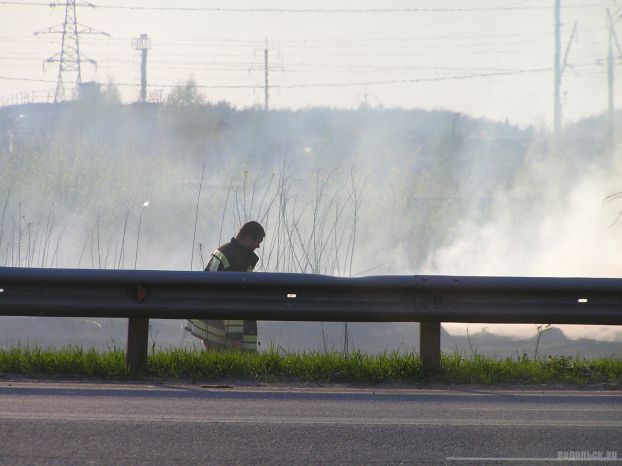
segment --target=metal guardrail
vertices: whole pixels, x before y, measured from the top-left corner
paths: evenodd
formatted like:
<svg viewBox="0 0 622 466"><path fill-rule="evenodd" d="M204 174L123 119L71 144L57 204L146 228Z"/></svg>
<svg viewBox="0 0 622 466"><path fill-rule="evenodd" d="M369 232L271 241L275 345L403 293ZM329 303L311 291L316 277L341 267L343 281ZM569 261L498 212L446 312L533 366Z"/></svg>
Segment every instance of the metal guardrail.
<svg viewBox="0 0 622 466"><path fill-rule="evenodd" d="M425 366L431 369L438 367L440 360L440 322L596 324L622 326L622 279L581 278L407 276L381 276L357 278L345 278L304 274L260 273L206 273L202 272L0 268L0 316L114 317L129 318L127 360L131 367L138 369L146 363L148 342L148 319L238 319L288 321L420 322L420 354Z"/></svg>

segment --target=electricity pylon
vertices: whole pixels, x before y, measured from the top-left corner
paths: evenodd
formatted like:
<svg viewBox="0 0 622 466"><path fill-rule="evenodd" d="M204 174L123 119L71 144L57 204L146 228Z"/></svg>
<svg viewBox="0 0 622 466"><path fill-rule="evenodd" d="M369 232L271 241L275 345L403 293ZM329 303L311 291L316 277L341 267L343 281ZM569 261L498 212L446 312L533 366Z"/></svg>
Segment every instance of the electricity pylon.
<svg viewBox="0 0 622 466"><path fill-rule="evenodd" d="M76 6L87 6L94 7L94 5L80 1L72 0L66 0L66 3L51 3L50 7L65 6L65 18L63 24L57 25L41 31L35 32L34 35L45 34L61 34L61 50L44 61L44 68L46 63L59 63L56 89L54 99L54 103L64 100L66 96L65 82L74 81L74 79L66 79L66 75L71 75L75 76L75 90L82 82L81 71L81 62L88 62L96 66L96 61L81 54L79 44L79 34L99 34L111 37L108 33L101 31L82 25L77 22Z"/></svg>

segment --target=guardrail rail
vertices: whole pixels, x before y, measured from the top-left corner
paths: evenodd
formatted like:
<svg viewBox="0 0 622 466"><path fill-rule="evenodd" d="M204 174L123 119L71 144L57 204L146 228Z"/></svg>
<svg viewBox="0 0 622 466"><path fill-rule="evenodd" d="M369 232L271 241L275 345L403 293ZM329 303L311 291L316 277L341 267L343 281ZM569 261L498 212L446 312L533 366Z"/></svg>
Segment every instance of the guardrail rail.
<svg viewBox="0 0 622 466"><path fill-rule="evenodd" d="M147 361L149 319L238 319L284 321L383 322L420 322L420 356L425 369L436 370L440 365L441 322L490 323L534 323L622 325L622 278L487 277L415 275L348 278L306 274L268 273L212 273L179 271L12 268L0 267L0 316L82 317L128 318L127 363L134 370L140 370Z"/></svg>

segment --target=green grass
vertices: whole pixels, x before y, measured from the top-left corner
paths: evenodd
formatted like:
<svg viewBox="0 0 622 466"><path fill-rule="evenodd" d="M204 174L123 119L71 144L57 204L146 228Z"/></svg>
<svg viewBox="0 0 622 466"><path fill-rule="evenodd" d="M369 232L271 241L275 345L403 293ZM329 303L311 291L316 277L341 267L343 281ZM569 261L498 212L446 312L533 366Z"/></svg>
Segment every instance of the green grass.
<svg viewBox="0 0 622 466"><path fill-rule="evenodd" d="M147 368L139 375L132 375L126 366L124 351L119 349L105 352L75 347L57 349L19 348L0 350L0 374L32 377L87 378L110 380L124 380L150 378L202 381L237 378L253 381L376 384L385 383L426 384L432 383L467 384L575 385L603 384L615 387L622 387L622 359L602 358L587 360L576 357L552 357L533 360L524 357L517 359L493 359L477 355L467 359L458 354L442 356L441 371L432 374L424 372L418 356L412 353L388 353L373 355L356 352L349 355L338 353L286 353L271 351L258 353L214 352L180 349L154 350L150 353Z"/></svg>

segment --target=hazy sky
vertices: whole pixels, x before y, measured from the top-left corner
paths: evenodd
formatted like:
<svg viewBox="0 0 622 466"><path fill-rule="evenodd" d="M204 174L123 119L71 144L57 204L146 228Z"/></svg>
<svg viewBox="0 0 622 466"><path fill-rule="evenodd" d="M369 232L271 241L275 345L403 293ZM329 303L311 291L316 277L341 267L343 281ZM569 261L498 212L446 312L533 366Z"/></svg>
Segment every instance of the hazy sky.
<svg viewBox="0 0 622 466"><path fill-rule="evenodd" d="M148 57L148 98L153 99L167 94L171 86L193 77L209 101L227 100L238 108L264 104L264 47L268 39L270 102L271 108L322 106L356 108L364 101L373 106L446 109L518 123L551 126L553 101L554 0L391 0L387 1L303 0L230 1L166 0L131 0L126 2L103 0L94 2L97 8L77 7L78 23L111 35L80 34L80 48L84 56L97 60L97 67L82 63L82 81L114 82L120 87L125 102L138 99L140 76L140 53L131 47L131 38L147 33L152 41ZM43 61L61 50L61 34L32 34L64 23L65 5L53 8L36 1L0 2L0 105L12 104L23 92L40 100L53 97L59 64L52 63L43 68ZM578 28L570 49L563 79L564 118L573 120L604 111L607 107L607 74L606 63L608 36L605 10L620 11L621 0L562 0L562 53L568 43L575 20ZM618 84L616 102L621 102L622 85ZM618 35L622 37L622 19L617 20Z"/></svg>

